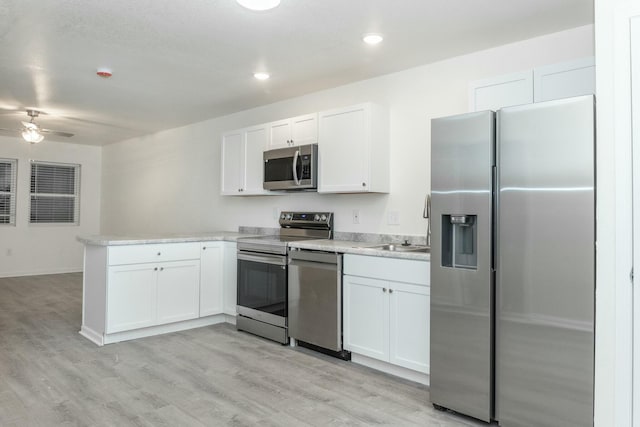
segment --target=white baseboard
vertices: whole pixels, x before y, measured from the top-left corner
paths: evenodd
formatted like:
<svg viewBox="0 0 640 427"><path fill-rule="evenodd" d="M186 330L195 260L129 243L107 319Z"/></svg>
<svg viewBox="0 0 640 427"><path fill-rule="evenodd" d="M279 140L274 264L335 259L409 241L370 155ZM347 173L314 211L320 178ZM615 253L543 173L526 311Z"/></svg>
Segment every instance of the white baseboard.
<svg viewBox="0 0 640 427"><path fill-rule="evenodd" d="M100 346L113 343L175 332L223 323L227 320L225 315L219 314L201 318L161 325L145 328L109 334L100 334L83 325L80 331L81 335Z"/></svg>
<svg viewBox="0 0 640 427"><path fill-rule="evenodd" d="M82 268L65 268L61 269L39 270L9 272L0 272L0 278L20 277L29 276L34 276L55 274L80 273L83 271Z"/></svg>
<svg viewBox="0 0 640 427"><path fill-rule="evenodd" d="M429 386L429 375L399 366L395 365L365 356L354 353L352 353L352 362L402 378Z"/></svg>

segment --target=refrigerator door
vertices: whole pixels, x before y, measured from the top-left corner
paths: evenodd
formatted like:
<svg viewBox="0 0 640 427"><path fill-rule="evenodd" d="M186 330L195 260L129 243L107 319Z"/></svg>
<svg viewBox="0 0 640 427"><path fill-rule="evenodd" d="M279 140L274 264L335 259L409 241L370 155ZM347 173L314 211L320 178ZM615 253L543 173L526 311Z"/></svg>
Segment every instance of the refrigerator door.
<svg viewBox="0 0 640 427"><path fill-rule="evenodd" d="M593 424L593 404L595 253L594 134L594 100L592 95L502 109L498 113L497 165L498 169L497 298L497 396L496 417L503 427L528 426L589 426Z"/></svg>
<svg viewBox="0 0 640 427"><path fill-rule="evenodd" d="M430 395L431 403L486 421L492 418L493 302L492 259L492 201L495 129L495 112L486 111L432 120L431 125L431 184L432 198L431 213L432 229L431 262Z"/></svg>

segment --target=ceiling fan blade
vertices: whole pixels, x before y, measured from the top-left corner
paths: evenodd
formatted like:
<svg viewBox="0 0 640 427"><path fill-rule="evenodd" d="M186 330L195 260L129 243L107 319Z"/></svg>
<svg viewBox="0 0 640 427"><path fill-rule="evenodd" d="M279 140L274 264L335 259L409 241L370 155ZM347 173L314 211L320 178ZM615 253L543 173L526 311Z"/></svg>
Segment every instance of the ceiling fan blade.
<svg viewBox="0 0 640 427"><path fill-rule="evenodd" d="M67 137L71 137L75 135L73 133L58 131L47 129L40 129L40 131L41 133L53 135Z"/></svg>

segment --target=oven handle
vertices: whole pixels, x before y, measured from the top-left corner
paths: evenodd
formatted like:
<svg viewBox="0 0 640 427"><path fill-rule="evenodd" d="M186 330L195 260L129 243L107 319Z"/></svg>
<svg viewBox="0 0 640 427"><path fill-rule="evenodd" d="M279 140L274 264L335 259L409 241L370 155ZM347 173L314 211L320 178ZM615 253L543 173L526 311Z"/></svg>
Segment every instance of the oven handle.
<svg viewBox="0 0 640 427"><path fill-rule="evenodd" d="M295 183L295 184L299 186L301 182L297 174L297 167L298 159L300 155L300 151L296 150L293 161L293 175Z"/></svg>
<svg viewBox="0 0 640 427"><path fill-rule="evenodd" d="M287 258L283 256L258 255L250 254L239 252L237 254L237 259L240 260L250 261L269 264L286 266L287 262Z"/></svg>

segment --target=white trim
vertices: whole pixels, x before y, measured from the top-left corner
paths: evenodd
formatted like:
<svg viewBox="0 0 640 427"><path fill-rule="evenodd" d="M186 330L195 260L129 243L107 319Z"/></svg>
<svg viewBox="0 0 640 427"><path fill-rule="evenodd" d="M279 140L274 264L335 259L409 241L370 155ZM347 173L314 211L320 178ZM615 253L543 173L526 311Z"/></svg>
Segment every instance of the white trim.
<svg viewBox="0 0 640 427"><path fill-rule="evenodd" d="M355 353L352 353L352 362L361 365L386 373L392 375L428 386L430 377L428 374L423 373L392 364Z"/></svg>
<svg viewBox="0 0 640 427"><path fill-rule="evenodd" d="M200 318L139 329L109 334L100 334L83 325L79 333L86 338L100 346L102 345L125 341L147 337L191 329L223 323L226 321L225 315L219 314Z"/></svg>
<svg viewBox="0 0 640 427"><path fill-rule="evenodd" d="M82 267L77 268L61 268L42 270L17 271L13 272L12 271L6 272L0 272L0 278L19 277L28 276L51 275L55 274L78 273L82 273Z"/></svg>

